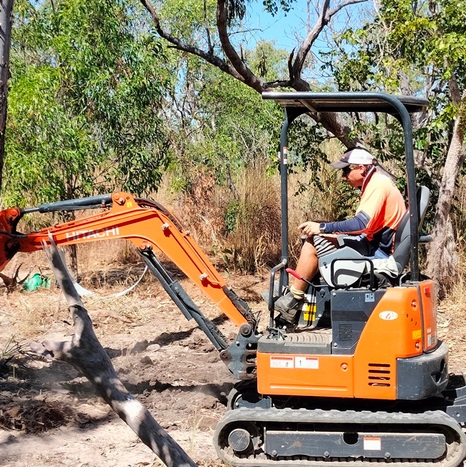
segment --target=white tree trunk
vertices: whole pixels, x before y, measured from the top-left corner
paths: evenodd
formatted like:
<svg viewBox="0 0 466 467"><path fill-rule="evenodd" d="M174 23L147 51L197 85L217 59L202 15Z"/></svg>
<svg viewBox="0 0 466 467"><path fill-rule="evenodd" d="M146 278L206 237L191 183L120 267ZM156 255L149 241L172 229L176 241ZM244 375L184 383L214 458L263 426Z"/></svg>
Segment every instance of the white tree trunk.
<svg viewBox="0 0 466 467"><path fill-rule="evenodd" d="M165 432L146 408L129 393L119 378L109 357L95 335L91 320L77 293L67 269L56 246L52 241L52 247L46 249L52 264L52 269L67 301L73 321L75 332L71 341L35 343L31 344L32 351L40 355L68 362L90 380L99 394L139 437L160 459L167 467L192 467L196 465L170 435Z"/></svg>
<svg viewBox="0 0 466 467"><path fill-rule="evenodd" d="M457 103L459 108L458 115L454 124L453 133L445 163L436 210L432 242L429 246L427 261L427 273L440 284L440 296L454 284L458 273L457 269L458 261L457 247L454 235L451 217L451 209L457 176L465 160L466 154L464 146L464 134L466 103L466 95L461 98L457 95L453 101Z"/></svg>

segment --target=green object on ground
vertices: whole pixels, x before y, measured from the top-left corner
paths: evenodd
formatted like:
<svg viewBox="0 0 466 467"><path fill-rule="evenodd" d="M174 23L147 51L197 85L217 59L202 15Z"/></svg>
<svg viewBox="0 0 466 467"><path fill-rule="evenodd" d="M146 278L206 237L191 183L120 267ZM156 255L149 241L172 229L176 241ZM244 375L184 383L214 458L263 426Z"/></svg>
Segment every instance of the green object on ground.
<svg viewBox="0 0 466 467"><path fill-rule="evenodd" d="M47 277L39 273L36 273L24 283L23 289L27 291L34 291L38 289L39 287L46 288L50 288L50 278Z"/></svg>

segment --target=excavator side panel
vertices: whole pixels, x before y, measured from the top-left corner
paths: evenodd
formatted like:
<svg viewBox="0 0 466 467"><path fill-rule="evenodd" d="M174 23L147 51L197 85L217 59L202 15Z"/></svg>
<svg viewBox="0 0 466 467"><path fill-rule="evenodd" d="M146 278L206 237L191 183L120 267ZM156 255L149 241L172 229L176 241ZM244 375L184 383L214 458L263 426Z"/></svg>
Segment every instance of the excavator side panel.
<svg viewBox="0 0 466 467"><path fill-rule="evenodd" d="M390 399L395 400L397 396L397 359L415 357L422 354L422 340L423 324L421 304L419 298L418 286L389 288L375 308L368 321L362 333L354 355L355 363L354 375L355 379L355 397L373 399Z"/></svg>
<svg viewBox="0 0 466 467"><path fill-rule="evenodd" d="M325 355L297 354L263 353L259 351L257 355L257 368L258 390L259 394L297 396L332 397L352 397L354 376L353 369L353 357L348 355Z"/></svg>

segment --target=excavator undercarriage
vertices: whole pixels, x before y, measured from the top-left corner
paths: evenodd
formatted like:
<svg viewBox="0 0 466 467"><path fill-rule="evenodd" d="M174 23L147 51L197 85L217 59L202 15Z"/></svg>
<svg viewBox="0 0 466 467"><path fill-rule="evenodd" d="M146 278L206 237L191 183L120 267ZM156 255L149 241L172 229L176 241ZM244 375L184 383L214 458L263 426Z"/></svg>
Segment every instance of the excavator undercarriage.
<svg viewBox="0 0 466 467"><path fill-rule="evenodd" d="M215 442L219 456L227 463L240 466L288 466L292 465L339 466L348 464L359 467L380 463L388 463L392 466L459 466L464 457L465 436L458 424L442 411L430 411L418 413L348 410L344 411L315 409L242 408L227 413L215 431Z"/></svg>

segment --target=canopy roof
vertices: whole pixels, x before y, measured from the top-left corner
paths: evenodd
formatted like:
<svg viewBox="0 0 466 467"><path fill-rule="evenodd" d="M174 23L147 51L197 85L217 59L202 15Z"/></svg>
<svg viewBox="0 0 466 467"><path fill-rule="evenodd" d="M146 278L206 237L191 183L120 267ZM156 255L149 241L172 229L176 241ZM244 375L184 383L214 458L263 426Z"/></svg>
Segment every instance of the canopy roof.
<svg viewBox="0 0 466 467"><path fill-rule="evenodd" d="M422 112L428 105L428 99L404 96L394 96L382 93L362 92L351 92L325 93L303 92L264 92L262 95L263 99L270 100L274 100L286 108L290 108L299 109L303 112L382 112L397 115L400 113L397 107L402 104L409 113Z"/></svg>

